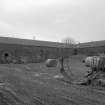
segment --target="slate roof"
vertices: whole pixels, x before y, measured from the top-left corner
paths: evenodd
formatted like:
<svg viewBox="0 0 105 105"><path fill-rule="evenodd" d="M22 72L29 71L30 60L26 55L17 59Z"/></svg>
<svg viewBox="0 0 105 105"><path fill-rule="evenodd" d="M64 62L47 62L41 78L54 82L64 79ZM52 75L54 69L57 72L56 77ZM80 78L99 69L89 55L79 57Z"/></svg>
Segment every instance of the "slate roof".
<svg viewBox="0 0 105 105"><path fill-rule="evenodd" d="M5 37L0 37L0 43L11 44L23 45L27 45L38 46L44 46L51 47L64 48L72 48L72 46L67 46L66 44L62 43L55 42L45 41L35 40L21 39L17 38Z"/></svg>
<svg viewBox="0 0 105 105"><path fill-rule="evenodd" d="M72 46L63 43L55 42L46 41L36 40L23 39L8 37L0 37L0 43L11 44L24 45L39 46L51 47L64 48L77 48L92 47L105 46L105 40L97 41L88 42L84 43L80 43L74 46L70 45Z"/></svg>

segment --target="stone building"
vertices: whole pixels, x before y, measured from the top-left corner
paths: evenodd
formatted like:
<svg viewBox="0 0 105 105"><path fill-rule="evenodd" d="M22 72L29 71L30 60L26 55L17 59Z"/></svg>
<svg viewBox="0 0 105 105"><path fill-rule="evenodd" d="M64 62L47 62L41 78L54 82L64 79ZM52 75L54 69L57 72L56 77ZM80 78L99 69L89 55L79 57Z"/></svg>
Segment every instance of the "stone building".
<svg viewBox="0 0 105 105"><path fill-rule="evenodd" d="M57 58L63 56L67 57L73 55L81 54L90 55L96 55L101 53L105 53L105 40L101 41L96 41L84 43L81 43L74 46L72 46L62 43L52 42L46 41L32 40L22 39L6 37L0 37L0 63L34 63L43 61L49 58Z"/></svg>
<svg viewBox="0 0 105 105"><path fill-rule="evenodd" d="M73 50L72 46L67 46L66 44L54 42L42 41L34 40L30 40L14 38L4 37L0 37L0 63L29 63L40 62L48 58L56 58L62 56L68 56L72 54L73 54Z"/></svg>
<svg viewBox="0 0 105 105"><path fill-rule="evenodd" d="M104 54L103 53L105 54L105 40L100 40L102 41L94 41L85 43L81 43L76 45L75 48L76 49L78 54L92 55Z"/></svg>

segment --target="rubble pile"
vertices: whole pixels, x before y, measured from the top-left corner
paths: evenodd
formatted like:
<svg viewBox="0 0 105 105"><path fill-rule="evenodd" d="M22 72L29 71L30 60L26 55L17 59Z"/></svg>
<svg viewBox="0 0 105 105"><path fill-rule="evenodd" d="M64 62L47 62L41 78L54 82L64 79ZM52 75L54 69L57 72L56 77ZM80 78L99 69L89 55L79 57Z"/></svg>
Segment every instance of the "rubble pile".
<svg viewBox="0 0 105 105"><path fill-rule="evenodd" d="M81 83L81 85L87 85L100 86L105 87L105 72L101 71L97 72L94 72L90 74L90 73L87 74L84 79Z"/></svg>
<svg viewBox="0 0 105 105"><path fill-rule="evenodd" d="M94 57L95 56L91 57L91 60L89 57L88 62L88 67L90 67L90 72L89 70L86 76L85 75L85 80L80 84L85 85L89 85L100 86L105 87L105 56L96 56ZM87 62L88 61L84 62L87 63ZM86 59L87 61L87 58Z"/></svg>

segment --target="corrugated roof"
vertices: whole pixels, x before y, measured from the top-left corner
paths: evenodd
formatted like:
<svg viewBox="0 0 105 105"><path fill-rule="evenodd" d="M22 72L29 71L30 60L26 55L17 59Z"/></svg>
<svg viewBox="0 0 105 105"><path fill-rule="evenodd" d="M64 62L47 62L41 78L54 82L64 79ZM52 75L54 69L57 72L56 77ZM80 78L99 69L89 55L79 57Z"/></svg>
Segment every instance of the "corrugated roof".
<svg viewBox="0 0 105 105"><path fill-rule="evenodd" d="M35 40L21 39L17 38L5 37L0 37L0 43L12 44L25 45L39 46L43 46L52 47L65 48L72 48L72 46L67 46L67 44L55 42L45 41Z"/></svg>
<svg viewBox="0 0 105 105"><path fill-rule="evenodd" d="M91 47L92 47L105 46L105 40L100 40L102 41L95 41L84 43L77 44L76 47L78 48Z"/></svg>

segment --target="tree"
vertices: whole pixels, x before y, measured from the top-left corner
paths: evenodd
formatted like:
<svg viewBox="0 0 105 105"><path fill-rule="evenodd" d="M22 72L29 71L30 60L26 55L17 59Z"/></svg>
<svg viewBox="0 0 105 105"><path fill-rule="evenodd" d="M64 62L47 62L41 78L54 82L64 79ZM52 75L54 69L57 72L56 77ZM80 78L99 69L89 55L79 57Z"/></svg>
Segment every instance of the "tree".
<svg viewBox="0 0 105 105"><path fill-rule="evenodd" d="M68 36L69 37L65 37L63 40L62 38L62 43L65 43L67 45L65 46L70 46L78 44L80 42L77 41L73 38ZM77 49L75 48L73 51L73 55L77 55L78 53Z"/></svg>
<svg viewBox="0 0 105 105"><path fill-rule="evenodd" d="M75 45L76 43L76 41L71 37L65 37L64 40L63 38L61 42L66 44L69 45Z"/></svg>

